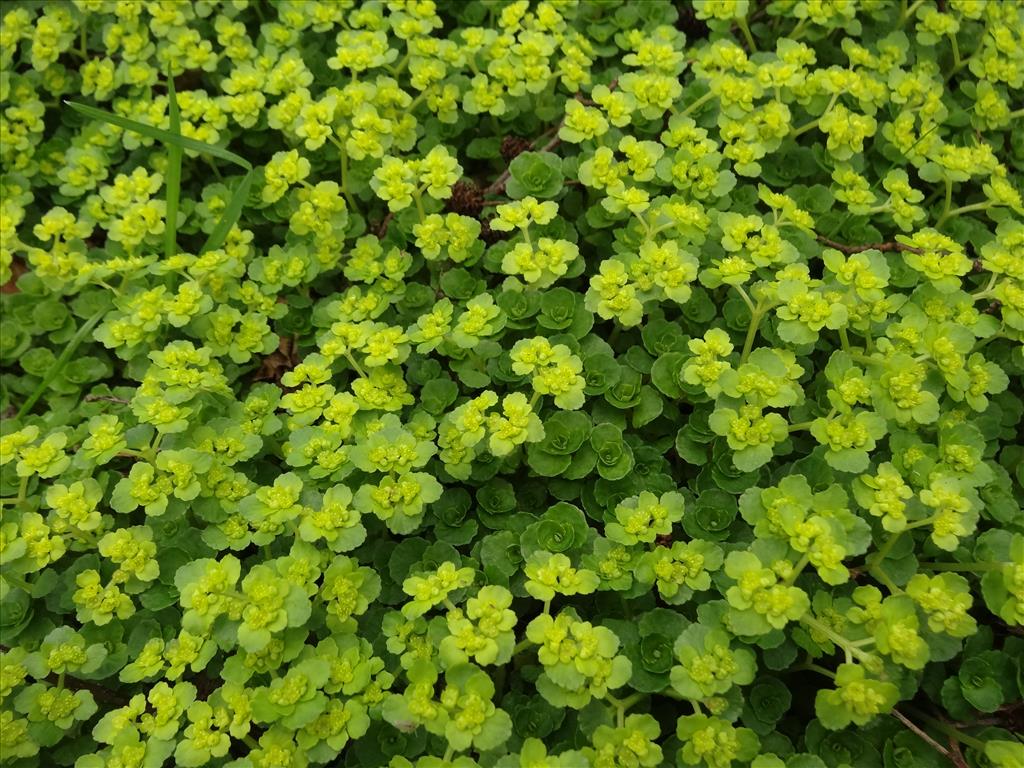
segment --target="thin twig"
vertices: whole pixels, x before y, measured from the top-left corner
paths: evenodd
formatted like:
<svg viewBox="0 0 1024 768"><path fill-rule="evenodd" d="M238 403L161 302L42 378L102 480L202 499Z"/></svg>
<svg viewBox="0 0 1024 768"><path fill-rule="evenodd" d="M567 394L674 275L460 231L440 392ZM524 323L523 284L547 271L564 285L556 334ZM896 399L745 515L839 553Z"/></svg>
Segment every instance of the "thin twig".
<svg viewBox="0 0 1024 768"><path fill-rule="evenodd" d="M900 252L923 253L922 249L895 241L857 245L849 245L840 243L818 234L815 239L820 242L844 253L849 254L853 254L863 252L869 250L877 250L881 252L900 251Z"/></svg>
<svg viewBox="0 0 1024 768"><path fill-rule="evenodd" d="M393 218L394 214L389 210L378 227L377 234L378 238L384 237L387 232L388 226Z"/></svg>
<svg viewBox="0 0 1024 768"><path fill-rule="evenodd" d="M116 397L111 396L91 395L87 395L82 399L86 402L95 402L100 401L109 402L126 405L130 405L131 401Z"/></svg>
<svg viewBox="0 0 1024 768"><path fill-rule="evenodd" d="M935 749L946 758L950 757L950 751L940 744L922 729L911 721L904 715L899 710L893 709L891 714L910 730Z"/></svg>
<svg viewBox="0 0 1024 768"><path fill-rule="evenodd" d="M970 768L963 755L958 741L951 736L948 739L950 752L948 756L952 763L958 768Z"/></svg>
<svg viewBox="0 0 1024 768"><path fill-rule="evenodd" d="M546 152L550 151L556 147L561 143L561 139L556 131L556 135L539 151ZM560 130L562 124L560 123L557 130Z"/></svg>

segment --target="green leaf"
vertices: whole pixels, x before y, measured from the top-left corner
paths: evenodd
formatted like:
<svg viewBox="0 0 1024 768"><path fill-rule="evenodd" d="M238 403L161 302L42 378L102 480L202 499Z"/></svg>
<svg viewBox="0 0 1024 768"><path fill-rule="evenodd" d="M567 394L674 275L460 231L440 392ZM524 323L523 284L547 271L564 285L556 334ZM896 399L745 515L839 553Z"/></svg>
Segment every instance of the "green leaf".
<svg viewBox="0 0 1024 768"><path fill-rule="evenodd" d="M555 197L562 189L564 178L561 161L557 155L549 152L527 152L521 153L512 160L509 166L510 177L506 185L506 191L511 199L521 199L527 196L532 196L539 199L549 199Z"/></svg>
<svg viewBox="0 0 1024 768"><path fill-rule="evenodd" d="M166 195L165 248L164 252L165 258L171 258L177 252L177 226L179 207L183 147L173 142L168 148L168 159L165 179ZM173 74L168 71L167 80L170 133L180 136L180 115Z"/></svg>
<svg viewBox="0 0 1024 768"><path fill-rule="evenodd" d="M217 146L185 137L173 132L157 128L92 106L69 100L64 100L66 105L88 117L106 122L167 144L209 155L231 162L247 170L252 170L252 164L239 155Z"/></svg>

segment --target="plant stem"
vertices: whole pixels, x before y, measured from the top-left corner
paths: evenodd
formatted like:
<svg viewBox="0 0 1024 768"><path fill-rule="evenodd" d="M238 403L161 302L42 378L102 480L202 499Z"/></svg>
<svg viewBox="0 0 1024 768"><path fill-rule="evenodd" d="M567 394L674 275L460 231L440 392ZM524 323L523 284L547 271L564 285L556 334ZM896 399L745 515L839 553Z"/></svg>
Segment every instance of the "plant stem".
<svg viewBox="0 0 1024 768"><path fill-rule="evenodd" d="M512 655L515 656L532 646L534 644L529 640L525 638L514 646L513 650Z"/></svg>
<svg viewBox="0 0 1024 768"><path fill-rule="evenodd" d="M936 226L939 226L947 220L968 212L985 210L995 205L992 201L986 200L986 201L959 207L951 210L940 218Z"/></svg>
<svg viewBox="0 0 1024 768"><path fill-rule="evenodd" d="M746 19L744 16L739 16L736 21L748 45L750 53L754 53L757 51L757 47Z"/></svg>
<svg viewBox="0 0 1024 768"><path fill-rule="evenodd" d="M881 564L900 538L901 538L903 532L897 532L899 533L892 534L882 547L877 552L875 556L872 560L873 565Z"/></svg>
<svg viewBox="0 0 1024 768"><path fill-rule="evenodd" d="M990 277L988 284L980 291L973 293L972 297L976 300L988 295L992 290L998 280L998 273L993 272Z"/></svg>
<svg viewBox="0 0 1024 768"><path fill-rule="evenodd" d="M739 294L750 310L752 315L756 312L756 308L749 295L743 288L741 285L734 286L737 290Z"/></svg>
<svg viewBox="0 0 1024 768"><path fill-rule="evenodd" d="M915 0L901 15L899 26L902 27L923 3L925 0Z"/></svg>
<svg viewBox="0 0 1024 768"><path fill-rule="evenodd" d="M366 375L362 368L354 358L350 352L346 352L344 355L346 359L353 368L360 378L366 378Z"/></svg>
<svg viewBox="0 0 1024 768"><path fill-rule="evenodd" d="M841 327L837 330L839 335L842 349L847 353L851 352L851 347L847 331L845 327Z"/></svg>
<svg viewBox="0 0 1024 768"><path fill-rule="evenodd" d="M796 580L810 561L809 553L805 553L797 563L794 568L789 578L786 579L784 583L788 586L794 584Z"/></svg>
<svg viewBox="0 0 1024 768"><path fill-rule="evenodd" d="M762 319L764 314L760 301L753 309L751 318L740 359L740 364L745 363L750 353Z"/></svg>
<svg viewBox="0 0 1024 768"><path fill-rule="evenodd" d="M709 92L700 97L689 105L681 114L683 117L690 114L698 109L710 100L716 95L710 91Z"/></svg>
<svg viewBox="0 0 1024 768"><path fill-rule="evenodd" d="M840 95L839 93L834 93L824 111L815 119L796 129L791 130L788 138L795 138L804 133L818 126L822 118L829 113L837 101Z"/></svg>
<svg viewBox="0 0 1024 768"><path fill-rule="evenodd" d="M423 223L425 219L425 211L422 202L421 191L418 189L413 192L413 196L416 206L420 223Z"/></svg>
<svg viewBox="0 0 1024 768"><path fill-rule="evenodd" d="M795 670L804 670L817 672L831 679L835 679L835 674L831 671L824 667L813 663L808 662L804 664L794 667Z"/></svg>
<svg viewBox="0 0 1024 768"><path fill-rule="evenodd" d="M953 183L951 179L947 178L945 181L945 199L943 212L936 223L936 228L939 228L950 216L952 208L952 189Z"/></svg>
<svg viewBox="0 0 1024 768"><path fill-rule="evenodd" d="M962 68L963 64L958 44L957 38L955 33L952 32L948 35L951 43L954 60L954 66L953 70L954 72Z"/></svg>
<svg viewBox="0 0 1024 768"><path fill-rule="evenodd" d="M886 587L891 593L896 594L903 592L888 575L884 571L880 566L876 566L868 569L869 574Z"/></svg>
<svg viewBox="0 0 1024 768"><path fill-rule="evenodd" d="M328 135L329 140L335 145L339 152L340 172L340 189L351 211L356 211L357 207L348 187L348 156L344 144L332 135Z"/></svg>
<svg viewBox="0 0 1024 768"><path fill-rule="evenodd" d="M862 661L870 658L870 654L864 652L854 645L853 642L836 632L827 624L809 613L800 618L801 622L824 635L836 645L844 650L848 664L855 658Z"/></svg>

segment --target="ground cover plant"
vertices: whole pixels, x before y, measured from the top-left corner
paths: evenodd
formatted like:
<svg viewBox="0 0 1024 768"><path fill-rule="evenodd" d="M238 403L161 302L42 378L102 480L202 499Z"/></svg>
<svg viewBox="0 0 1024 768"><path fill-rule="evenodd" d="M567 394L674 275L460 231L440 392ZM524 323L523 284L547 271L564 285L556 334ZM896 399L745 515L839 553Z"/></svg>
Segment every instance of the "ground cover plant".
<svg viewBox="0 0 1024 768"><path fill-rule="evenodd" d="M1024 763L1024 446L1021 439L1024 318L1024 8L983 0L399 1L6 2L0 29L0 410L0 758L6 766L303 768L320 765L374 768L842 768L1020 768Z"/></svg>

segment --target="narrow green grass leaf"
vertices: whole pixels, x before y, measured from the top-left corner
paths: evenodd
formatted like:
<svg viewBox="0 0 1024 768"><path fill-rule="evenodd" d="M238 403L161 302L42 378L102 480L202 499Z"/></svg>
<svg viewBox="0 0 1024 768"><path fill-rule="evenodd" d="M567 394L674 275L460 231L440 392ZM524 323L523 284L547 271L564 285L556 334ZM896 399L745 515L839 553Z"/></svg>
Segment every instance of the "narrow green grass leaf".
<svg viewBox="0 0 1024 768"><path fill-rule="evenodd" d="M104 308L92 316L82 325L68 343L63 351L43 377L39 384L17 412L16 418L20 418L26 415L37 401L46 391L51 383L60 372L81 343L97 324L108 310Z"/></svg>
<svg viewBox="0 0 1024 768"><path fill-rule="evenodd" d="M216 227L203 246L200 253L204 253L220 247L226 238L228 233L240 217L241 211L247 200L253 179L253 172L251 168L244 176L235 190Z"/></svg>
<svg viewBox="0 0 1024 768"><path fill-rule="evenodd" d="M168 162L165 180L166 186L165 254L168 260L177 252L177 226L180 197L180 190L183 149L179 144L171 143L168 147ZM180 137L180 112L177 100L173 75L168 71L167 82L168 91L170 132Z"/></svg>
<svg viewBox="0 0 1024 768"><path fill-rule="evenodd" d="M166 143L213 156L233 163L247 170L252 170L252 165L242 157L230 151L214 145L178 135L174 133L126 118L98 108L72 101L66 100L67 105L85 116L104 121Z"/></svg>

